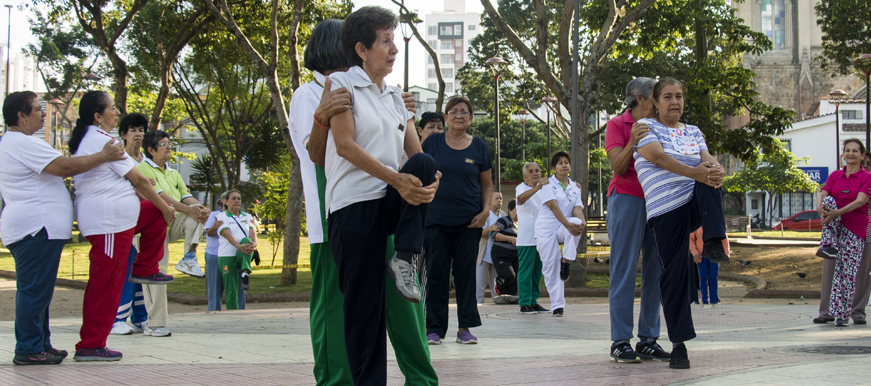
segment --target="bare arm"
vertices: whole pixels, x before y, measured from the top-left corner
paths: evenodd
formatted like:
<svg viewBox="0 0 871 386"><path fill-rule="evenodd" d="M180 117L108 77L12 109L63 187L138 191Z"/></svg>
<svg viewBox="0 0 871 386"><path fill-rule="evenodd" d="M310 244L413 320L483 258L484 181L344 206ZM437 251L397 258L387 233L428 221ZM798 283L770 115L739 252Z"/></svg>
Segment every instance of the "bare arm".
<svg viewBox="0 0 871 386"><path fill-rule="evenodd" d="M422 152L421 144L419 138L415 129L414 128L414 118L412 118L407 121L406 125L406 129L404 141L404 149L406 154L409 158L418 153Z"/></svg>
<svg viewBox="0 0 871 386"><path fill-rule="evenodd" d="M222 221L218 220L216 220L214 224L209 228L205 231L209 237L213 237L217 236L217 231L223 223Z"/></svg>
<svg viewBox="0 0 871 386"><path fill-rule="evenodd" d="M138 191L149 201L162 211L164 220L167 224L171 223L175 216L173 207L164 202L154 189L150 181L139 172L138 168L133 167L125 176L131 183L137 191Z"/></svg>
<svg viewBox="0 0 871 386"><path fill-rule="evenodd" d="M708 166L703 162L696 167L692 168L678 161L665 153L661 143L657 142L652 142L642 147L636 148L640 155L658 167L679 175L691 178L695 180L709 185L714 186L708 179Z"/></svg>
<svg viewBox="0 0 871 386"><path fill-rule="evenodd" d="M69 177L86 172L103 163L119 160L126 158L126 153L121 143L116 145L111 140L105 144L101 152L85 156L73 157L60 156L56 158L42 170L54 176L63 177Z"/></svg>
<svg viewBox="0 0 871 386"><path fill-rule="evenodd" d="M869 198L864 192L859 192L856 199L849 204L842 208L837 209L833 209L827 210L822 220L823 224L827 224L836 218L842 215L853 211L867 204Z"/></svg>
<svg viewBox="0 0 871 386"><path fill-rule="evenodd" d="M479 172L479 181L482 191L482 203L483 211L474 217L468 227L471 228L483 228L489 215L489 211L488 207L492 197L493 183L491 180L491 169L483 172Z"/></svg>
<svg viewBox="0 0 871 386"><path fill-rule="evenodd" d="M533 188L517 196L517 205L523 205L534 195L542 189L543 185L547 184L548 180L547 177L540 177L539 180Z"/></svg>
<svg viewBox="0 0 871 386"><path fill-rule="evenodd" d="M632 127L630 134L630 140L625 147L615 147L607 152L612 168L616 175L623 176L628 168L633 159L634 148L642 138L646 136L649 130L648 124L635 122Z"/></svg>

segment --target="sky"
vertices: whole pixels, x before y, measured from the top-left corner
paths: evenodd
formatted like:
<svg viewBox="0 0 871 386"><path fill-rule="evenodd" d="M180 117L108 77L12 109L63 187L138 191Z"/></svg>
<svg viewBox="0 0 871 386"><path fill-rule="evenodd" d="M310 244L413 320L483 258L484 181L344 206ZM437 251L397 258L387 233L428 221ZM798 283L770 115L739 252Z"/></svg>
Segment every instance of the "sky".
<svg viewBox="0 0 871 386"><path fill-rule="evenodd" d="M18 53L29 43L35 41L34 37L30 34L29 21L33 14L25 5L31 4L33 0L5 0L1 4L13 6L11 13L11 32L9 36L13 56ZM395 40L399 50L394 71L386 79L389 84L402 84L404 77L404 61L405 49L400 29L395 30ZM444 9L442 0L410 0L406 2L410 10L418 12L420 18L425 20L427 14L434 12L440 12ZM425 66L410 66L409 77L409 85L425 86ZM390 9L398 14L398 7L389 0L355 0L354 9L369 5L377 5ZM414 64L416 57L419 64L426 52L416 39L412 39L409 44L409 62ZM466 12L483 13L483 7L479 1L473 0L466 0ZM9 28L9 21L8 9L0 9L0 25ZM2 46L6 45L6 39L2 39Z"/></svg>

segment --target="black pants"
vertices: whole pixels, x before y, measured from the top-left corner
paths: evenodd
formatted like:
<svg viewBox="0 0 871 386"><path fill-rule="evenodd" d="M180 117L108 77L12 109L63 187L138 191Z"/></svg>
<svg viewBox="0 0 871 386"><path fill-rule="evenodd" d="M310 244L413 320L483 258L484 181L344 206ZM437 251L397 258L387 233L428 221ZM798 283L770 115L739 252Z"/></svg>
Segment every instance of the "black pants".
<svg viewBox="0 0 871 386"><path fill-rule="evenodd" d="M700 280L699 276L698 265L694 260L694 257L690 254L689 258L692 262L690 268L689 277L690 275L690 298L691 302L698 303L700 302L699 297Z"/></svg>
<svg viewBox="0 0 871 386"><path fill-rule="evenodd" d="M387 364L385 300L385 260L387 237L394 233L395 249L420 252L423 244L423 229L426 221L427 205L412 206L403 200L396 190L388 186L386 196L380 199L355 203L330 214L328 230L330 247L338 270L340 289L345 299L343 307L345 318L344 325L346 349L354 385L385 385ZM419 178L424 186L431 184L436 173L436 164L432 157L424 153L418 153L409 159L400 172L412 174ZM355 189L351 186L342 188Z"/></svg>
<svg viewBox="0 0 871 386"><path fill-rule="evenodd" d="M427 271L425 309L427 334L434 333L444 339L448 326L448 310L451 270L453 274L457 303L459 328L468 328L480 326L481 322L477 308L476 293L476 262L479 242L482 232L482 228L469 228L465 225L451 226L429 224L425 229L426 263Z"/></svg>
<svg viewBox="0 0 871 386"><path fill-rule="evenodd" d="M491 255L492 260L497 274L496 285L500 294L507 295L518 295L517 281L518 261L518 253L516 249L509 249L497 245L493 245Z"/></svg>
<svg viewBox="0 0 871 386"><path fill-rule="evenodd" d="M696 337L691 312L690 281L690 271L693 265L689 255L689 235L701 225L703 229L703 240L725 238L725 223L722 208L722 190L712 188L696 181L692 198L689 202L664 214L651 218L648 222L652 226L662 268L660 279L661 300L668 331L669 340L673 342L682 342Z"/></svg>

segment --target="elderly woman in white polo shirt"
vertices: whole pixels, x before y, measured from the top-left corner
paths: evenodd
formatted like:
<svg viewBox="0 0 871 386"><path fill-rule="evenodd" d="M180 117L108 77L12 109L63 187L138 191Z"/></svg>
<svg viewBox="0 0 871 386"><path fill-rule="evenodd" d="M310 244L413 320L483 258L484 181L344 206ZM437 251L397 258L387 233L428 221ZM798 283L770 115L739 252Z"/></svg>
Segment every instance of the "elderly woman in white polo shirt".
<svg viewBox="0 0 871 386"><path fill-rule="evenodd" d="M386 85L383 79L392 71L398 50L393 40L397 19L388 9L370 6L360 8L346 18L341 31L342 48L352 67L347 72L331 74L331 89L347 88L351 99L351 109L333 116L329 122L314 122L324 128L331 126L325 160L326 185L325 200L328 213L329 242L339 275L339 284L344 297L345 331L345 345L354 384L386 384L385 274L389 273L396 281L398 291L409 301L420 302L420 294L411 261L412 254L421 252L427 205L432 200L436 190L437 174L435 161L428 155L422 153L417 134L414 129L414 115L405 108L400 89ZM387 237L394 233L395 255L385 268ZM403 151L410 157L400 170Z"/></svg>
<svg viewBox="0 0 871 386"><path fill-rule="evenodd" d="M140 249L131 271L130 281L142 284L165 284L172 281L172 277L159 272L157 264L163 256L163 243L166 233L166 226L174 217L174 210L160 198L149 180L140 173L134 161L128 157L123 160L107 163L75 177L78 228L91 244L89 278L83 301L83 323L80 332L81 341L77 344L74 359L78 361L115 361L121 359L122 353L106 348L106 341L114 321L126 272L127 260L134 234L140 234ZM119 113L108 92L92 91L85 94L80 102L78 119L69 139L70 152L76 157L88 156L114 140L108 133L116 124ZM138 190L148 201L140 201L136 194Z"/></svg>
<svg viewBox="0 0 871 386"><path fill-rule="evenodd" d="M54 289L62 248L72 235L73 206L62 178L87 171L105 162L120 160L125 157L123 146L108 141L99 152L86 157L68 158L43 140L31 135L45 125L45 114L34 92L24 91L9 94L3 104L3 117L9 128L0 143L0 165L4 166L0 178L0 191L6 203L0 223L0 237L13 256L16 273L15 328L16 344L13 362L18 365L43 364L58 364L68 355L67 351L53 348L50 339L48 311Z"/></svg>
<svg viewBox="0 0 871 386"><path fill-rule="evenodd" d="M542 271L551 302L551 310L553 317L563 317L565 304L564 291L564 281L568 279L570 263L576 259L576 252L585 224L580 187L568 177L571 170L570 156L563 150L552 155L551 163L554 173L549 179L547 184L538 193L541 204L535 226L535 236L536 246L542 262ZM559 243L564 245L561 253L559 247Z"/></svg>

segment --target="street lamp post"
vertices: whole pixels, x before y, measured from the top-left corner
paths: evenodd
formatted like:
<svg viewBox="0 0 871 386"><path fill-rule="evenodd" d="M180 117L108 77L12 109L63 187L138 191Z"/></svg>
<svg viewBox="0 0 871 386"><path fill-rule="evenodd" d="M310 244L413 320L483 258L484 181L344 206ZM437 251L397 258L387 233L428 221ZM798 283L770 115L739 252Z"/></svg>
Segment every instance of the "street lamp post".
<svg viewBox="0 0 871 386"><path fill-rule="evenodd" d="M521 142L521 158L524 162L526 161L525 150L526 141L525 140L525 129L526 117L529 113L525 110L519 110L516 114L521 116L522 135Z"/></svg>
<svg viewBox="0 0 871 386"><path fill-rule="evenodd" d="M835 104L836 108L836 170L840 168L840 138L839 140L840 126L839 120L840 116L839 111L839 106L846 93L845 91L838 89L832 90L829 94L830 100Z"/></svg>
<svg viewBox="0 0 871 386"><path fill-rule="evenodd" d="M12 5L4 5L8 10L8 30L7 37L6 58L5 81L5 90L4 99L8 97L9 91L9 77L11 50L10 51L11 38L11 15Z"/></svg>
<svg viewBox="0 0 871 386"><path fill-rule="evenodd" d="M58 129L59 125L57 117L57 110L60 108L58 107L63 105L63 101L55 98L48 102L52 107L52 118L54 122L54 130L52 134L52 143L55 148L62 146L62 140L58 144ZM63 137L62 132L62 126L61 129L61 137Z"/></svg>
<svg viewBox="0 0 871 386"><path fill-rule="evenodd" d="M500 139L499 99L499 87L498 78L500 77L504 67L507 63L505 60L498 56L494 56L486 61L486 63L489 67L494 80L495 94L495 104L494 108L495 112L495 127L496 133L495 137L496 157L496 173L495 177L496 184L495 189L497 192L501 192L501 162Z"/></svg>
<svg viewBox="0 0 871 386"><path fill-rule="evenodd" d="M541 102L546 106L547 116L547 131L546 136L547 140L546 145L546 170L545 175L549 176L551 165L550 166L551 148L551 140L550 115L552 108L551 103L557 102L556 98L550 96L542 98Z"/></svg>
<svg viewBox="0 0 871 386"><path fill-rule="evenodd" d="M404 91L408 93L409 85L408 76L409 68L409 43L411 39L410 28L411 23L417 24L421 22L417 17L417 13L405 13L401 8L400 23L400 27L405 45L404 70Z"/></svg>
<svg viewBox="0 0 871 386"><path fill-rule="evenodd" d="M866 78L866 96L865 100L866 108L865 114L866 122L866 128L865 130L866 138L865 147L871 146L871 116L869 116L869 112L871 112L871 94L871 82L869 82L869 78L871 78L871 54L862 54L856 61L857 64L865 74Z"/></svg>

